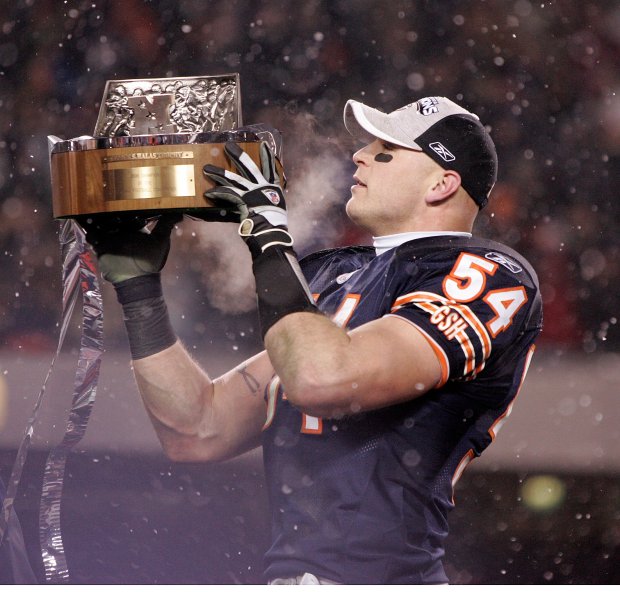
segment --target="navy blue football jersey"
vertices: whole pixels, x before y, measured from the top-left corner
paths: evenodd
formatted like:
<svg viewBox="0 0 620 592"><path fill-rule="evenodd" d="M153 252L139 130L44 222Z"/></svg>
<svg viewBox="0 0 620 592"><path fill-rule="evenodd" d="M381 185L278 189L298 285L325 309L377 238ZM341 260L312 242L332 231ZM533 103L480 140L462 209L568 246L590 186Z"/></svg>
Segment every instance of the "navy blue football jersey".
<svg viewBox="0 0 620 592"><path fill-rule="evenodd" d="M412 398L407 402L334 420L307 416L289 404L276 376L267 388L268 417L263 434L263 454L272 515L273 543L266 555L267 579L309 573L344 584L434 584L448 582L442 564L449 509L453 506L453 487L466 465L489 445L510 410L524 377L542 324L541 298L535 272L519 254L496 242L464 237L442 236L416 239L377 256L372 247L347 247L320 252L301 260L301 266L320 309L341 325L351 329L386 315L395 315L423 334L437 355L442 371L440 384L422 396L416 396L416 385L411 385Z"/></svg>

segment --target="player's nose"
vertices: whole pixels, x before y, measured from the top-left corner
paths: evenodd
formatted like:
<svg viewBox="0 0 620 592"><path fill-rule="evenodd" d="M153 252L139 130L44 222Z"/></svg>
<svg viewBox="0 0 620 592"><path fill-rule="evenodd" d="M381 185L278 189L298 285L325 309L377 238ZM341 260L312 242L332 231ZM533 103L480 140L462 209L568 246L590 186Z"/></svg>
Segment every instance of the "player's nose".
<svg viewBox="0 0 620 592"><path fill-rule="evenodd" d="M372 144L368 144L363 147L359 150L353 154L352 161L358 166L363 165L367 165L371 158L372 157L371 152L371 148Z"/></svg>

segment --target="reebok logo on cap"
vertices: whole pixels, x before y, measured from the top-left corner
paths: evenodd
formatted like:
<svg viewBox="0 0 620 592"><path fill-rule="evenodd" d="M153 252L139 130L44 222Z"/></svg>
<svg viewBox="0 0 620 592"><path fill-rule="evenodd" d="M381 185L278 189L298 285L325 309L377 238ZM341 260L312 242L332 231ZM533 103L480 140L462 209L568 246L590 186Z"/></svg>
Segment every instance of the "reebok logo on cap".
<svg viewBox="0 0 620 592"><path fill-rule="evenodd" d="M429 147L443 159L444 161L449 162L454 161L456 158L444 145L437 141L438 142L433 142L429 144Z"/></svg>

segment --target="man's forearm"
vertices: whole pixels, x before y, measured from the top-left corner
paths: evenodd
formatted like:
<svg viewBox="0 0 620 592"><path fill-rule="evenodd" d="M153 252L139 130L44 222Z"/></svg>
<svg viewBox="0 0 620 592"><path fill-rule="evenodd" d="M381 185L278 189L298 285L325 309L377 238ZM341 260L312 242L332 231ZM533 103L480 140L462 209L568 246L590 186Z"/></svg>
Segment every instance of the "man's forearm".
<svg viewBox="0 0 620 592"><path fill-rule="evenodd" d="M166 453L172 460L190 462L211 462L225 460L247 451L259 445L266 416L265 389L273 377L274 371L266 352L262 352L221 376L212 380L191 357L178 341L171 347L151 356L134 361L134 374L146 408L159 438Z"/></svg>
<svg viewBox="0 0 620 592"><path fill-rule="evenodd" d="M178 446L179 442L202 436L205 429L205 419L213 394L213 384L208 375L194 361L178 340L174 345L153 355L133 361L133 367L136 380L142 399L164 448L169 453L174 446Z"/></svg>
<svg viewBox="0 0 620 592"><path fill-rule="evenodd" d="M199 435L207 398L212 396L213 385L207 374L193 361L178 339L170 321L167 306L162 292L160 274L148 274L115 284L118 299L122 306L136 380L146 408L167 454L181 452L177 449L191 444L191 439Z"/></svg>
<svg viewBox="0 0 620 592"><path fill-rule="evenodd" d="M130 346L136 380L146 408L166 454L173 460L197 462L224 460L256 446L264 421L265 404L257 394L271 378L273 371L266 355L252 363L252 384L256 383L257 392L253 391L249 399L244 388L249 369L241 374L235 370L213 381L191 357L177 338L169 319L166 305L157 278L140 278L128 281L126 289L116 288L123 310Z"/></svg>
<svg viewBox="0 0 620 592"><path fill-rule="evenodd" d="M208 397L213 386L209 377L190 356L178 340L174 345L163 351L145 358L133 361L134 374L146 407L153 416L162 424L183 433L190 433L196 430L194 425L204 409L206 397Z"/></svg>
<svg viewBox="0 0 620 592"><path fill-rule="evenodd" d="M170 246L170 232L181 215L162 216L155 226L138 230L132 226L124 227L122 220L96 217L87 222L88 232L87 237L97 254L102 275L113 284L122 307L136 380L146 409L166 452L173 460L190 461L207 461L228 458L257 445L265 419L266 408L262 393L274 374L266 354L257 356L236 369L213 381L191 357L179 341L170 320L161 285L160 273L165 263Z"/></svg>

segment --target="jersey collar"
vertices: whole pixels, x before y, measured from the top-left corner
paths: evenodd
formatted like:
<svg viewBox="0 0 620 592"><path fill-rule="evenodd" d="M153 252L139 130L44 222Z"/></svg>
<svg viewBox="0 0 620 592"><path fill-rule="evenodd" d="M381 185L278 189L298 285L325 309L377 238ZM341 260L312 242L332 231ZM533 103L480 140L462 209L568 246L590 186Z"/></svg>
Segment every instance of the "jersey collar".
<svg viewBox="0 0 620 592"><path fill-rule="evenodd" d="M391 249L411 240L422 238L438 236L458 236L471 238L472 234L465 232L439 231L431 231L429 232L409 232L373 237L373 244L377 256L382 254Z"/></svg>

